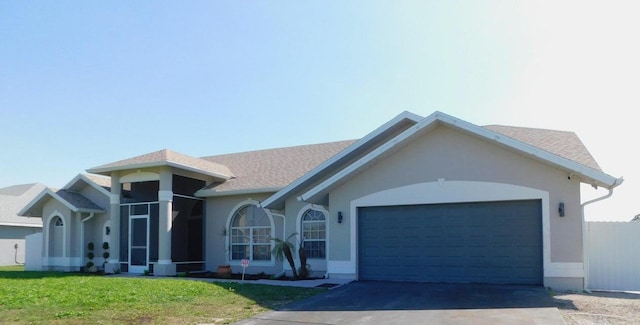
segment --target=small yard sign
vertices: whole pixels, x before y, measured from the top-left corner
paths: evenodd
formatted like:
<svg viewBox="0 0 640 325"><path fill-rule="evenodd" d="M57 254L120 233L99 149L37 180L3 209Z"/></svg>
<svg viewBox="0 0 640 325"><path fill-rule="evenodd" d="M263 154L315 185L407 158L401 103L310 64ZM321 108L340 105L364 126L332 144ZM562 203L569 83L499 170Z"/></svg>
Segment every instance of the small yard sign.
<svg viewBox="0 0 640 325"><path fill-rule="evenodd" d="M247 259L242 259L241 261L242 269L243 267L242 279L244 282L244 277L246 268L249 266L249 260Z"/></svg>

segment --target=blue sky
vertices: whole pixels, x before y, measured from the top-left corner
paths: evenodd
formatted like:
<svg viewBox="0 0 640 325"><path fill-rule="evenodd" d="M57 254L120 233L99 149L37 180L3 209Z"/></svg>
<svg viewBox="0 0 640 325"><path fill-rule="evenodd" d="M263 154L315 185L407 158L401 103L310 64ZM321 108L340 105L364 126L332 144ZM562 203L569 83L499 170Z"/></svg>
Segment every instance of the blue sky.
<svg viewBox="0 0 640 325"><path fill-rule="evenodd" d="M165 148L196 156L359 138L405 109L424 116L438 110L479 125L502 124L575 131L606 172L627 179L611 198L587 209L590 220L628 220L640 211L634 203L640 187L636 148L636 112L640 103L640 52L637 40L639 5L631 1L222 1L162 2L4 1L0 7L0 187L37 181L58 188L87 168ZM586 190L585 199L606 193Z"/></svg>

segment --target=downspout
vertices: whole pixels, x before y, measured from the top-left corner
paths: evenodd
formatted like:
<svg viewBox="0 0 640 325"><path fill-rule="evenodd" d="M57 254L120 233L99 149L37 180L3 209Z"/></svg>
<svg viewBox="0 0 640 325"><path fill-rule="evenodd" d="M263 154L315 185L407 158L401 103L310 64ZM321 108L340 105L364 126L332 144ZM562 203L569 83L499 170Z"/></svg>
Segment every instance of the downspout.
<svg viewBox="0 0 640 325"><path fill-rule="evenodd" d="M271 209L267 209L270 211L271 215L276 216L282 217L283 221L283 232L282 234L284 240L286 237L286 217L284 214L274 213ZM284 266L284 262L283 264L282 271L274 276L276 277L276 278L284 275L285 273Z"/></svg>
<svg viewBox="0 0 640 325"><path fill-rule="evenodd" d="M84 261L85 253L85 246L84 242L85 236L85 222L93 218L94 217L94 213L92 211L87 218L81 220L81 242L80 240L81 248L81 261ZM83 264L84 266L84 262L82 262Z"/></svg>
<svg viewBox="0 0 640 325"><path fill-rule="evenodd" d="M606 199L612 196L614 188L618 186L623 183L624 179L621 177L615 180L613 185L608 188L608 193L602 196L588 201L581 204L581 209L583 249L583 267L584 275L583 286L583 290L588 293L592 292L588 289L589 271L589 257L587 237L587 225L585 217L585 207L590 204Z"/></svg>

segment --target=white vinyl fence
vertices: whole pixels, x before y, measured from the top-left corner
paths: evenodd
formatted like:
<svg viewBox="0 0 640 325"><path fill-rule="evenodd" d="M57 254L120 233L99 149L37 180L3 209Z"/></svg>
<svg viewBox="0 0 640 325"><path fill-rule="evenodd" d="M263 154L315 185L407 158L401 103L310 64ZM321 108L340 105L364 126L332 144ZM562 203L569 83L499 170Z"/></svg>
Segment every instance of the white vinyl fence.
<svg viewBox="0 0 640 325"><path fill-rule="evenodd" d="M594 290L640 291L640 222L587 222L587 241L589 258L589 273L588 288Z"/></svg>
<svg viewBox="0 0 640 325"><path fill-rule="evenodd" d="M25 258L25 271L42 271L42 240L43 236L42 233L36 233L25 237L25 247L26 251Z"/></svg>

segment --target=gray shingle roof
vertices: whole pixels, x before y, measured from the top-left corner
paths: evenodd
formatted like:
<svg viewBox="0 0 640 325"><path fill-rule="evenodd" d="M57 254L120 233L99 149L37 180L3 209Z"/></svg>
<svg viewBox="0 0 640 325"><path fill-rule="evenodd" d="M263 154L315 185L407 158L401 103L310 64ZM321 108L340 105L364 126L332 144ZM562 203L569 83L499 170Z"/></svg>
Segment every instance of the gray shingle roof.
<svg viewBox="0 0 640 325"><path fill-rule="evenodd" d="M69 203L75 207L80 210L105 210L84 196L78 193L62 189L54 192Z"/></svg>
<svg viewBox="0 0 640 325"><path fill-rule="evenodd" d="M231 170L226 166L202 159L193 157L169 150L165 149L127 159L126 159L103 165L89 169L88 172L98 174L108 174L112 171L149 167L162 166L166 165L190 170L218 177L227 178L233 177Z"/></svg>
<svg viewBox="0 0 640 325"><path fill-rule="evenodd" d="M323 162L344 149L357 140L344 141L307 145L253 151L220 155L204 157L202 159L228 166L234 173L236 177L223 183L211 184L208 189L215 188L216 192L271 188L281 188L289 184Z"/></svg>
<svg viewBox="0 0 640 325"><path fill-rule="evenodd" d="M573 161L585 166L603 172L598 164L579 138L574 132L553 130L532 128L519 127L496 125L489 125L484 128L507 136L520 141Z"/></svg>
<svg viewBox="0 0 640 325"><path fill-rule="evenodd" d="M35 183L37 184L24 184L11 186L0 189L0 224L21 224L27 226L32 226L37 227L42 225L42 220L38 218L31 218L23 217L18 215L21 209L25 206L46 188L46 185Z"/></svg>

